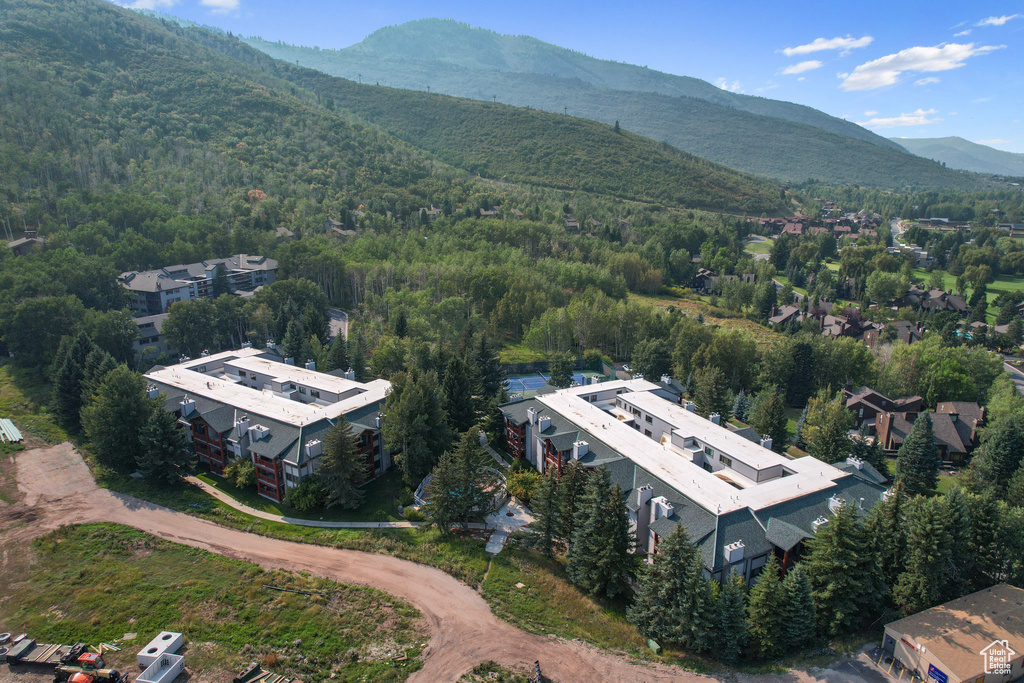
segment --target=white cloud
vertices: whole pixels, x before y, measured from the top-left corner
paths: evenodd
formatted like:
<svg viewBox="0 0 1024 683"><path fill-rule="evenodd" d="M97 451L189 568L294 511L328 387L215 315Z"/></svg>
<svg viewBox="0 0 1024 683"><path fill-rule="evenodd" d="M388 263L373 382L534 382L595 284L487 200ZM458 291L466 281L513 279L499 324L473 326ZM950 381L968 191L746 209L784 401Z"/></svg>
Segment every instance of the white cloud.
<svg viewBox="0 0 1024 683"><path fill-rule="evenodd" d="M968 29L963 30L954 34L954 37L960 37L969 35L972 33L972 29L968 28Z"/></svg>
<svg viewBox="0 0 1024 683"><path fill-rule="evenodd" d="M211 9L212 12L216 14L225 14L235 11L239 8L240 0L200 0L200 4Z"/></svg>
<svg viewBox="0 0 1024 683"><path fill-rule="evenodd" d="M848 35L845 37L837 37L830 39L822 38L818 38L810 43L794 47L783 48L782 52L788 57L821 51L832 50L839 50L848 51L853 49L867 46L873 42L873 37L869 36L864 36L858 39Z"/></svg>
<svg viewBox="0 0 1024 683"><path fill-rule="evenodd" d="M869 116L867 117L876 116L879 112L873 110L869 110L864 112L864 116Z"/></svg>
<svg viewBox="0 0 1024 683"><path fill-rule="evenodd" d="M785 75L789 75L798 74L817 69L824 65L822 62L817 60L810 60L808 61L804 61L794 65L791 65L785 68L782 73Z"/></svg>
<svg viewBox="0 0 1024 683"><path fill-rule="evenodd" d="M715 85L721 89L728 91L737 93L742 92L742 88L740 82L735 80L730 83L726 78L722 77L716 80Z"/></svg>
<svg viewBox="0 0 1024 683"><path fill-rule="evenodd" d="M925 110L919 109L911 113L904 113L899 116L895 117L872 118L866 121L858 122L859 125L869 128L883 128L924 125L938 122L943 119L928 117L938 112L934 109Z"/></svg>
<svg viewBox="0 0 1024 683"><path fill-rule="evenodd" d="M977 46L973 43L963 44L951 43L931 47L919 46L906 49L860 65L852 73L839 75L844 80L840 88L847 91L873 89L897 83L901 74L906 71L915 72L939 72L961 67L968 58L1003 48L1006 46Z"/></svg>
<svg viewBox="0 0 1024 683"><path fill-rule="evenodd" d="M915 83L916 86L923 86L931 84L936 84L942 81L937 77L925 77L927 78L918 79Z"/></svg>
<svg viewBox="0 0 1024 683"><path fill-rule="evenodd" d="M980 27L985 26L1001 26L1007 23L1009 21L1024 16L1018 13L1013 15L991 16L980 21L975 25Z"/></svg>
<svg viewBox="0 0 1024 683"><path fill-rule="evenodd" d="M123 6L134 9L141 9L154 10L163 7L173 7L179 0L135 0L127 3L123 3Z"/></svg>

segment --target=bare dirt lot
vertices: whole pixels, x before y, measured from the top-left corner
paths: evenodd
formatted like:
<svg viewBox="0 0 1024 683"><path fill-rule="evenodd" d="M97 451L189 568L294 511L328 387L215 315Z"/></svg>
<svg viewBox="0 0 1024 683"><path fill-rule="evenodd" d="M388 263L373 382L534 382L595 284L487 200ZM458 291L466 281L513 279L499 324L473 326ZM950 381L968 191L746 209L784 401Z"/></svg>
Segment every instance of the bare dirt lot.
<svg viewBox="0 0 1024 683"><path fill-rule="evenodd" d="M433 683L456 680L477 664L491 660L508 667L518 667L540 660L546 676L562 683L708 681L712 679L671 667L632 662L581 643L528 634L495 618L479 593L442 571L389 556L301 544L252 535L96 487L90 472L74 449L67 445L24 451L16 455L17 484L23 500L0 508L1 545L9 548L66 523L113 522L131 526L158 537L274 568L303 571L340 582L371 586L405 599L421 611L431 635L423 667L408 680ZM766 676L735 676L734 680L764 683L822 680L866 680L851 667L844 672L829 670L815 675L803 672ZM27 677L0 670L0 680L29 682Z"/></svg>

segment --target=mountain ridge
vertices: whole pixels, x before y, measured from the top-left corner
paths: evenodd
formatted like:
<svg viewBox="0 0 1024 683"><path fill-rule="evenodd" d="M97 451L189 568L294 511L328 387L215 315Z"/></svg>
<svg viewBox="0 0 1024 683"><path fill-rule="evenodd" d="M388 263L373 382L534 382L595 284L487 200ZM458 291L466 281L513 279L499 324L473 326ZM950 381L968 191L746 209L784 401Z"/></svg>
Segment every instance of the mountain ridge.
<svg viewBox="0 0 1024 683"><path fill-rule="evenodd" d="M956 136L949 136L940 138L890 138L914 154L944 163L949 167L983 173L1024 177L1024 154L1000 150Z"/></svg>

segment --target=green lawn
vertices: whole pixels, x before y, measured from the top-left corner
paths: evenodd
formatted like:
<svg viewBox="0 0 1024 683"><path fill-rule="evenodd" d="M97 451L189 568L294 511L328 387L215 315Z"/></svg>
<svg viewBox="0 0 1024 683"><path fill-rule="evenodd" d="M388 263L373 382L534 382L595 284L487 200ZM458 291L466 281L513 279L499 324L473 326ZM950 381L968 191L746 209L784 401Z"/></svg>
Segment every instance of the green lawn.
<svg viewBox="0 0 1024 683"><path fill-rule="evenodd" d="M246 505L266 513L301 519L333 521L403 521L393 501L403 487L400 470L393 467L389 472L365 485L366 497L362 506L355 510L330 509L321 511L309 512L299 511L283 503L277 503L260 495L252 488L240 489L223 477L205 471L196 475L199 479L219 489Z"/></svg>
<svg viewBox="0 0 1024 683"><path fill-rule="evenodd" d="M41 642L120 642L127 631L139 636L107 659L123 669L135 669L134 650L162 630L183 632L191 670L236 672L251 660L262 661L276 672L300 677L307 682L364 680L401 682L421 666L421 646L426 634L419 612L409 604L380 591L279 571L267 572L257 566L163 540L111 523L64 527L33 542L33 557L20 567L5 564L0 589L0 614L7 629L27 632ZM270 585L313 593L309 595L271 590Z"/></svg>
<svg viewBox="0 0 1024 683"><path fill-rule="evenodd" d="M960 475L953 476L946 470L940 470L936 489L936 493L940 494L944 494L950 491L954 486L958 485ZM895 472L896 462L895 458L887 458L886 463L890 478L895 477ZM964 470L958 470L959 473Z"/></svg>
<svg viewBox="0 0 1024 683"><path fill-rule="evenodd" d="M744 250L749 253L756 254L770 254L774 243L774 241L770 239L763 241L749 241L743 243Z"/></svg>
<svg viewBox="0 0 1024 683"><path fill-rule="evenodd" d="M11 419L29 443L36 441L35 445L60 443L69 437L56 423L48 408L50 401L50 388L39 376L32 372L9 364L1 364L0 369L0 417Z"/></svg>
<svg viewBox="0 0 1024 683"><path fill-rule="evenodd" d="M467 537L444 537L434 528L411 528L376 530L314 528L267 521L244 514L217 500L196 486L183 484L171 487L153 487L139 480L112 474L97 467L97 483L105 487L224 525L257 534L289 541L387 554L439 568L472 586L478 585L486 572L489 556L484 549L485 541L483 535Z"/></svg>
<svg viewBox="0 0 1024 683"><path fill-rule="evenodd" d="M1004 275L1000 275L986 286L986 298L990 305L1000 294L1005 293L1024 290L1024 278L1017 278ZM945 271L940 271L942 275L942 288L947 291L956 291L956 277ZM914 269L914 276L927 283L931 276L925 269ZM996 317L995 311L990 307L987 317L987 323L993 324Z"/></svg>

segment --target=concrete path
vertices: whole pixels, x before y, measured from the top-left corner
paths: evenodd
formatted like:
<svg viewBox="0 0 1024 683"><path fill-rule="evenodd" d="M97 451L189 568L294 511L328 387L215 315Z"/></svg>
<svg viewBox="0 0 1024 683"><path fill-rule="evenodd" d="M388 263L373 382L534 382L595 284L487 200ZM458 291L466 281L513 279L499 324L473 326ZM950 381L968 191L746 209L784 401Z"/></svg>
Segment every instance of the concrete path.
<svg viewBox="0 0 1024 683"><path fill-rule="evenodd" d="M223 491L195 477L187 477L186 481L197 486L223 503L245 514L268 521L307 527L343 529L382 529L411 528L428 525L426 522L394 521L386 522L344 522L301 519L272 514L247 506ZM489 528L486 524L470 523L470 529L480 530Z"/></svg>
<svg viewBox="0 0 1024 683"><path fill-rule="evenodd" d="M534 519L532 513L523 505L511 499L509 503L485 518L488 527L495 529L486 546L486 551L493 555L500 553L513 532L531 523Z"/></svg>

